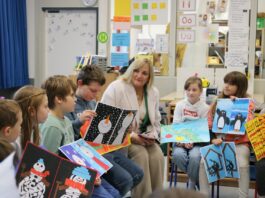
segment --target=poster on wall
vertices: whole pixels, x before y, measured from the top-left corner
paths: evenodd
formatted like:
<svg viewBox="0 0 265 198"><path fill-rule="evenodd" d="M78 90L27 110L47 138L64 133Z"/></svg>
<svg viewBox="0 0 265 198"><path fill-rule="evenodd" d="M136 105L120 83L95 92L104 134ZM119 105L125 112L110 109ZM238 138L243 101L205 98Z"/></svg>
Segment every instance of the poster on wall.
<svg viewBox="0 0 265 198"><path fill-rule="evenodd" d="M229 26L228 49L228 53L226 54L225 65L228 67L244 67L248 64L248 60L249 38L249 26L250 4L250 0L234 0L230 2L228 25Z"/></svg>
<svg viewBox="0 0 265 198"><path fill-rule="evenodd" d="M136 39L136 52L139 53L152 53L154 50L154 39Z"/></svg>
<svg viewBox="0 0 265 198"><path fill-rule="evenodd" d="M129 58L129 54L130 36L128 30L113 30L112 37L111 59L111 66L118 66L122 67L124 66L128 66Z"/></svg>
<svg viewBox="0 0 265 198"><path fill-rule="evenodd" d="M132 0L131 3L131 24L134 25L139 25L158 24L166 24L168 21L168 0Z"/></svg>

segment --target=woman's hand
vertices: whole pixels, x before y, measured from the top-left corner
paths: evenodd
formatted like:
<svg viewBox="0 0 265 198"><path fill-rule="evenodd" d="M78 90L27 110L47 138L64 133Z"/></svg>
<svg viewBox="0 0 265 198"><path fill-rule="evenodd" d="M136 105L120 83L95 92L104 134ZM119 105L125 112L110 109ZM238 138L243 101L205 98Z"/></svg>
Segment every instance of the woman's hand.
<svg viewBox="0 0 265 198"><path fill-rule="evenodd" d="M218 139L214 139L210 142L212 142L212 144L217 145L217 146L222 144L223 140L220 138L216 138Z"/></svg>
<svg viewBox="0 0 265 198"><path fill-rule="evenodd" d="M86 120L89 120L96 116L97 115L95 111L91 110L85 110L80 114L79 119L83 124Z"/></svg>
<svg viewBox="0 0 265 198"><path fill-rule="evenodd" d="M155 141L155 140L144 138L139 136L137 133L133 132L131 134L131 141L132 143L144 146L148 146L152 145Z"/></svg>

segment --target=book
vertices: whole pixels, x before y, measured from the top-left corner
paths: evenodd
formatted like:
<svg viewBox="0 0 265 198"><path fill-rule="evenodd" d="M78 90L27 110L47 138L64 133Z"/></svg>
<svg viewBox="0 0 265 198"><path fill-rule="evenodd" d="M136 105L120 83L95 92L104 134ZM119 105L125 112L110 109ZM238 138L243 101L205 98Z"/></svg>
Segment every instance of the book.
<svg viewBox="0 0 265 198"><path fill-rule="evenodd" d="M101 144L118 145L122 144L126 136L126 133L133 120L135 116L137 111L135 110L127 110L119 108L98 102L95 111L97 114L97 116L93 118L92 122L90 124L87 129L84 139L87 141L96 143Z"/></svg>
<svg viewBox="0 0 265 198"><path fill-rule="evenodd" d="M229 99L218 99L217 102L216 111L214 115L213 126L212 131L216 133L233 134L240 135L244 135L245 133L245 124L248 119L250 111L251 103L251 99L245 98L237 98L233 100Z"/></svg>
<svg viewBox="0 0 265 198"><path fill-rule="evenodd" d="M96 171L83 166L81 166L68 160L64 159L53 153L47 151L33 144L28 142L25 149L20 163L17 171L16 178L18 185L20 197L84 197L90 197L93 191L94 184L97 172Z"/></svg>
<svg viewBox="0 0 265 198"><path fill-rule="evenodd" d="M76 141L66 145L60 147L59 149L69 160L81 165L88 167L97 171L99 175L100 176L107 172L113 165L106 159L101 155L92 147L82 139L80 139Z"/></svg>
<svg viewBox="0 0 265 198"><path fill-rule="evenodd" d="M206 118L200 118L202 119L198 119L190 121L183 122L175 124L167 125L163 125L161 128L161 143L175 142L184 143L193 143L204 142L208 142L210 141L210 137L208 123Z"/></svg>
<svg viewBox="0 0 265 198"><path fill-rule="evenodd" d="M249 139L253 148L257 161L261 160L261 159L265 158L265 114L264 114L262 115L261 115L252 120L248 121L245 125L246 130Z"/></svg>
<svg viewBox="0 0 265 198"><path fill-rule="evenodd" d="M233 142L223 142L221 145L217 146L213 144L208 146L202 147L200 149L201 155L204 162L205 169L209 183L211 183L226 177L233 178L240 178L239 174L238 165L236 157L236 152L235 143Z"/></svg>

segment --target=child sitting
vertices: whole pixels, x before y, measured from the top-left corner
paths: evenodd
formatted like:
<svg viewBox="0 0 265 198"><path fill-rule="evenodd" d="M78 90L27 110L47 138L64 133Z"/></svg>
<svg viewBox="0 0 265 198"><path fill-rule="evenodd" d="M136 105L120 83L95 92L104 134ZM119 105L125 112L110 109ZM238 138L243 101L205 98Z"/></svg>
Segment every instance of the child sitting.
<svg viewBox="0 0 265 198"><path fill-rule="evenodd" d="M174 113L173 123L178 123L201 118L206 118L208 111L208 105L204 102L199 99L203 91L202 82L200 78L194 76L187 79L184 86L185 91L187 98L177 103L175 108ZM200 148L201 144L197 143L196 144L190 143L177 143L173 150L172 160L177 166L181 170L187 173L189 178L188 187L190 189L195 189L195 184L198 183L198 179L201 155L200 154Z"/></svg>

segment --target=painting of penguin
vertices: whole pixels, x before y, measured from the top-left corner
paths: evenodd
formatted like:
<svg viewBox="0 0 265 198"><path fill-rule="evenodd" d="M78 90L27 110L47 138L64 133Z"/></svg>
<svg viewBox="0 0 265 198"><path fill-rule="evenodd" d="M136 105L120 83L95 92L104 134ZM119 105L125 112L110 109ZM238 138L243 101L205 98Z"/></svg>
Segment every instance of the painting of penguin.
<svg viewBox="0 0 265 198"><path fill-rule="evenodd" d="M217 118L217 125L218 129L222 130L225 126L225 124L229 124L230 121L226 114L226 111L225 110L221 110L217 108L216 112L218 117Z"/></svg>
<svg viewBox="0 0 265 198"><path fill-rule="evenodd" d="M237 113L234 120L231 120L231 121L230 125L233 126L233 130L238 132L242 126L246 118L244 117L243 117L242 113Z"/></svg>

